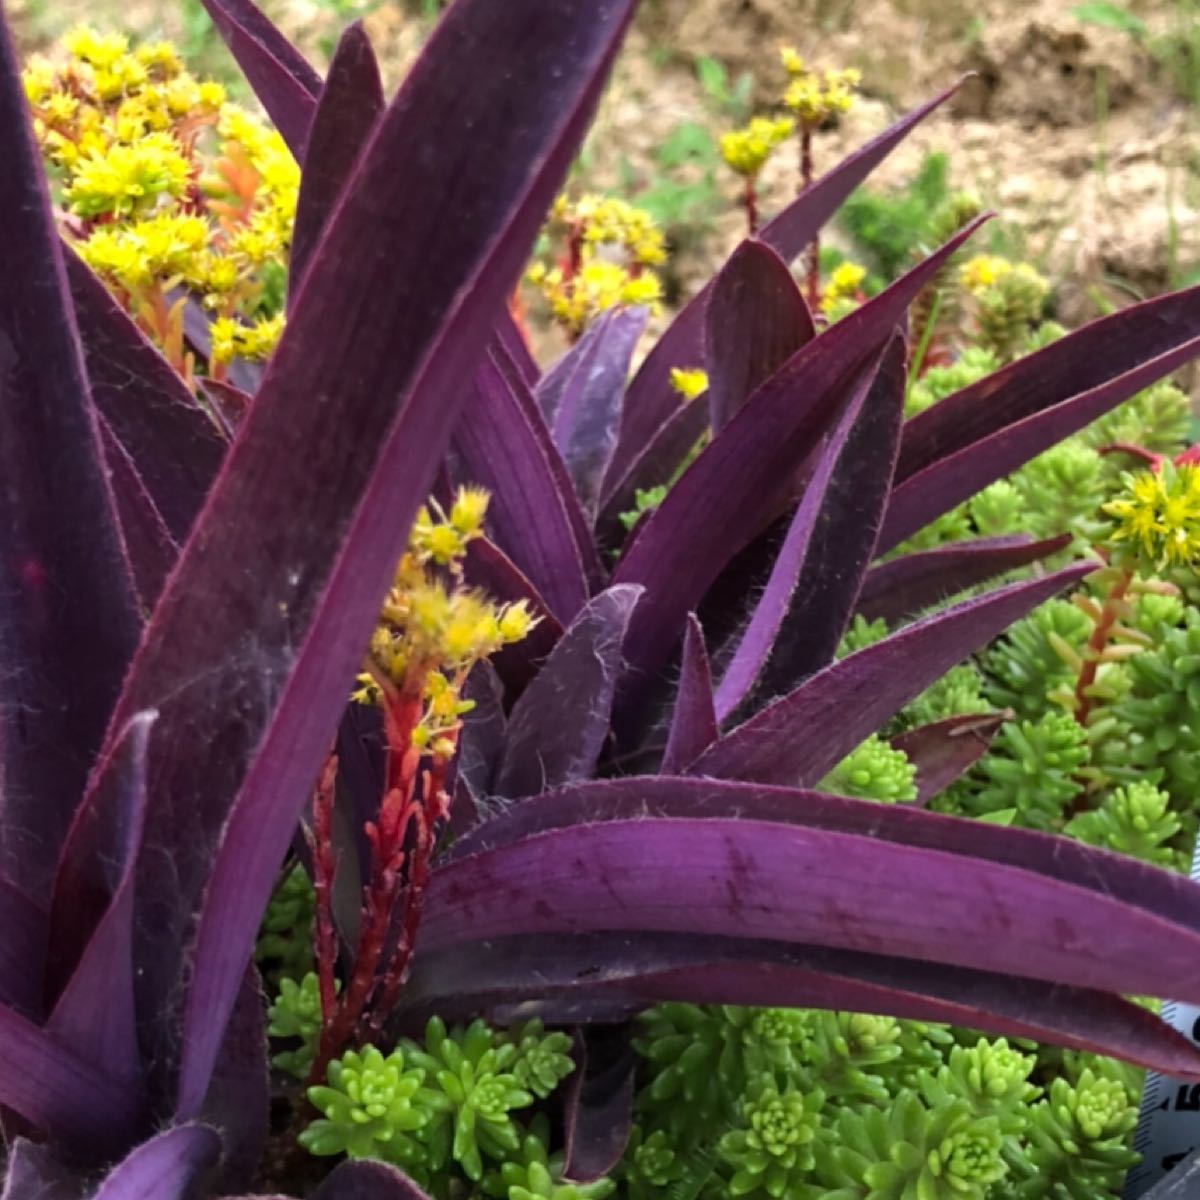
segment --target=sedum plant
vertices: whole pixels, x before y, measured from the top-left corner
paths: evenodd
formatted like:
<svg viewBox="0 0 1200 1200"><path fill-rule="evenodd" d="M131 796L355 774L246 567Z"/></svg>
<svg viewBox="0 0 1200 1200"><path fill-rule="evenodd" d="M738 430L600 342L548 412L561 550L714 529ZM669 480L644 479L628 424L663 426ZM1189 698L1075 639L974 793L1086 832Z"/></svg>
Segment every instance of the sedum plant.
<svg viewBox="0 0 1200 1200"><path fill-rule="evenodd" d="M743 1193L783 1194L807 1170L850 1189L980 1188L1002 1177L1002 1118L941 1110L906 1081L895 1109L849 1115L840 1157L817 1145L822 1098L878 1096L896 1045L931 1070L937 1056L895 1018L974 1024L1200 1078L1196 1050L1123 994L1199 997L1197 889L1160 869L1040 834L819 791L842 760L1009 624L1088 576L1095 561L1072 561L913 618L934 604L1067 549L1067 541L981 540L936 552L891 554L913 535L1195 355L1200 326L1195 292L1159 298L1086 327L963 387L906 423L906 311L974 230L972 224L882 292L819 331L787 268L842 201L943 95L834 168L739 248L628 376L645 313L618 307L600 314L560 363L538 370L505 304L573 157L634 4L629 0L458 0L390 105L362 29L347 30L324 82L247 0L208 0L208 7L301 169L289 265L286 327L235 420L217 420L61 235L8 34L0 37L1 252L9 272L0 307L2 797L0 880L0 975L0 1104L22 1122L6 1163L10 1196L64 1189L102 1200L292 1187L287 1153L267 1155L265 1013L251 961L273 885L301 826L312 875L318 1030L310 983L292 978L271 1020L313 1051L308 1079L321 1116L311 1147L401 1160L341 1163L316 1187L317 1200L412 1196L441 1169L512 1200L598 1196L629 1135L634 1064L619 1023L659 1003L823 1007L796 1047L794 1020L738 1009L746 1036L725 1064L738 1092L704 1100L729 1123L711 1152ZM1082 1073L1046 1117L1046 1156L1078 1125L1105 1155L1123 1119L1107 1089ZM561 1036L473 1024L478 1016L582 1025L561 1134L523 1120L567 1067ZM935 719L904 731L919 790L960 773L952 728ZM696 1164L649 1130L631 1153L644 1185L692 1178ZM856 613L891 632L838 659L837 650ZM811 1088L761 1079L761 1064L812 1062ZM683 403L672 370L705 371L705 394ZM672 485L625 537L635 495Z"/></svg>

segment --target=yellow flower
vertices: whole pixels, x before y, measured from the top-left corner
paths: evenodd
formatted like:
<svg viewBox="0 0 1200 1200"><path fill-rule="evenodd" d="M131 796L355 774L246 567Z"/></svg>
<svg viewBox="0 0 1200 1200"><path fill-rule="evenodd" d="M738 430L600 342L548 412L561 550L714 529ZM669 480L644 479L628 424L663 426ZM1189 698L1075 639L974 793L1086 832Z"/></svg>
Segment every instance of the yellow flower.
<svg viewBox="0 0 1200 1200"><path fill-rule="evenodd" d="M745 128L723 134L719 141L720 151L725 162L737 173L746 177L757 176L774 148L789 137L795 131L795 122L792 118L769 119L756 116Z"/></svg>
<svg viewBox="0 0 1200 1200"><path fill-rule="evenodd" d="M795 113L802 124L810 128L819 126L832 116L846 112L852 107L855 90L861 82L861 74L857 69L827 70L821 72L805 70L799 57L784 60L791 77L782 98L785 106Z"/></svg>
<svg viewBox="0 0 1200 1200"><path fill-rule="evenodd" d="M270 356L282 335L285 317L281 313L271 317L263 318L251 324L245 324L236 318L222 317L214 321L210 327L211 348L210 357L211 364L226 364L235 357L253 361L262 361Z"/></svg>
<svg viewBox="0 0 1200 1200"><path fill-rule="evenodd" d="M1013 265L1008 259L993 255L978 255L967 261L960 270L960 281L965 288L973 293L979 293L1012 273Z"/></svg>
<svg viewBox="0 0 1200 1200"><path fill-rule="evenodd" d="M670 374L670 385L686 402L697 398L707 390L709 382L707 374L703 369L696 368L692 369L672 368Z"/></svg>
<svg viewBox="0 0 1200 1200"><path fill-rule="evenodd" d="M867 273L865 268L858 264L847 261L834 268L821 299L821 309L832 320L835 315L840 316L851 310Z"/></svg>
<svg viewBox="0 0 1200 1200"><path fill-rule="evenodd" d="M190 176L189 163L169 133L149 134L132 145L113 145L102 151L91 150L76 166L74 177L65 192L65 199L72 210L83 216L113 215L124 216L149 211L165 199L177 198L185 192Z"/></svg>
<svg viewBox="0 0 1200 1200"><path fill-rule="evenodd" d="M1166 461L1158 471L1145 470L1123 475L1124 492L1119 498L1103 505L1103 511L1115 520L1110 540L1132 551L1154 570L1174 566L1195 566L1200 564L1200 467L1189 464L1176 467Z"/></svg>

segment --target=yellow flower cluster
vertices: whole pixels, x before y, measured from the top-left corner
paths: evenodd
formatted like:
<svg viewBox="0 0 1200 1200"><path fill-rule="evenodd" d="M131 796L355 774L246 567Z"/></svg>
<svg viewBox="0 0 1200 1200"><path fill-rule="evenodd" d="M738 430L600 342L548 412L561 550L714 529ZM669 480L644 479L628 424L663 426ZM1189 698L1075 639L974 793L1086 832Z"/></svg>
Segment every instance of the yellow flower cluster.
<svg viewBox="0 0 1200 1200"><path fill-rule="evenodd" d="M527 279L541 290L555 320L576 336L602 312L620 305L644 306L656 313L662 297L661 279L653 269L666 261L664 237L648 213L619 199L588 194L573 203L565 196L558 197L551 214L551 226L564 235L568 251L561 262L553 266L536 261L527 272Z"/></svg>
<svg viewBox="0 0 1200 1200"><path fill-rule="evenodd" d="M681 396L684 402L689 402L697 398L707 390L709 383L708 374L702 369L696 368L692 369L672 368L670 372L670 387Z"/></svg>
<svg viewBox="0 0 1200 1200"><path fill-rule="evenodd" d="M420 696L423 714L413 733L413 745L447 759L454 753L454 738L460 717L472 707L460 694L471 666L526 636L536 621L524 602L501 605L462 584L462 560L471 541L481 536L489 498L481 488L460 488L448 514L432 502L420 510L370 644L368 669L359 679L360 687L353 697L363 703L383 703L387 694Z"/></svg>
<svg viewBox="0 0 1200 1200"><path fill-rule="evenodd" d="M1049 282L1030 264L1011 261L1000 256L982 255L968 260L959 271L960 283L973 299L980 343L1004 361L1009 361L1024 351L1031 330L1042 318L1049 289Z"/></svg>
<svg viewBox="0 0 1200 1200"><path fill-rule="evenodd" d="M866 277L866 269L858 264L847 261L839 264L832 272L827 283L821 299L821 308L825 315L832 321L844 316L856 306L861 287Z"/></svg>
<svg viewBox="0 0 1200 1200"><path fill-rule="evenodd" d="M744 128L726 133L720 137L719 146L724 161L738 174L751 179L758 175L774 148L791 136L795 129L795 120L786 117L775 119L755 116Z"/></svg>
<svg viewBox="0 0 1200 1200"><path fill-rule="evenodd" d="M211 346L210 365L227 364L235 358L240 358L250 361L265 361L273 351L283 333L284 319L282 312L270 317L264 317L250 324L246 324L236 318L220 317L213 321L210 327Z"/></svg>
<svg viewBox="0 0 1200 1200"><path fill-rule="evenodd" d="M110 284L150 337L165 350L182 347L181 310L166 294L182 286L198 296L223 321L213 340L232 353L263 357L278 334L280 306L299 183L299 170L278 133L250 113L228 102L222 85L188 75L174 47L164 42L131 46L127 38L78 28L64 37L62 61L33 58L22 78L37 136L62 205L62 228L86 262ZM179 352L171 361L187 377L193 364Z"/></svg>
<svg viewBox="0 0 1200 1200"><path fill-rule="evenodd" d="M831 117L848 111L853 103L855 90L861 82L861 73L855 69L817 71L808 69L793 47L783 47L780 52L781 61L790 78L782 98L784 105L794 113L803 126L811 129L819 126Z"/></svg>
<svg viewBox="0 0 1200 1200"><path fill-rule="evenodd" d="M1154 570L1174 566L1195 566L1200 564L1200 467L1188 464L1177 467L1166 461L1157 471L1144 470L1123 475L1124 492L1119 498L1103 505L1103 511L1116 520L1110 540L1128 547Z"/></svg>

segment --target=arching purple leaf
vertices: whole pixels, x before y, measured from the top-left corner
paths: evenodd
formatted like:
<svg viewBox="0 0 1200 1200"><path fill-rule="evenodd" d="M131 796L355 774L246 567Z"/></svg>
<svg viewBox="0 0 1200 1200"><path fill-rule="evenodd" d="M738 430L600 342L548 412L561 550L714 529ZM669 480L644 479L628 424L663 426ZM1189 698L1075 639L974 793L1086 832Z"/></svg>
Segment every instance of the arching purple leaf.
<svg viewBox="0 0 1200 1200"><path fill-rule="evenodd" d="M202 0L206 10L265 110L298 161L303 162L312 117L322 84L319 76L307 61L263 14L251 0Z"/></svg>
<svg viewBox="0 0 1200 1200"><path fill-rule="evenodd" d="M527 387L532 390L538 383L540 376L540 370L532 355L525 335L507 306L498 318L495 330L496 343L503 349L506 361L511 364Z"/></svg>
<svg viewBox="0 0 1200 1200"><path fill-rule="evenodd" d="M632 1122L635 1079L639 1059L631 1046L627 1026L606 1029L597 1027L576 1033L577 1069L568 1082L564 1103L565 1146L562 1173L564 1179L581 1183L590 1183L606 1175L617 1165L627 1146Z"/></svg>
<svg viewBox="0 0 1200 1200"><path fill-rule="evenodd" d="M4 265L4 286L0 290L0 694L0 755L4 778L0 807L0 872L39 901L45 900L59 850L139 635L136 602L108 480L63 260L42 171L41 155L31 131L19 64L0 16L0 140L5 148L0 180L0 205L7 216L0 229L0 260Z"/></svg>
<svg viewBox="0 0 1200 1200"><path fill-rule="evenodd" d="M945 672L1027 612L1090 573L1094 563L1072 565L1047 577L1010 585L935 614L825 668L794 691L766 707L717 742L691 766L692 774L810 787L823 777L840 759Z"/></svg>
<svg viewBox="0 0 1200 1200"><path fill-rule="evenodd" d="M632 463L676 409L678 397L669 384L672 367L688 368L701 365L705 359L703 340L704 312L708 289L703 289L687 303L647 357L627 393L618 442L603 489L606 503ZM824 223L836 212L846 198L918 123L953 95L959 85L955 85L905 116L815 182L758 232L758 237L789 263L801 253ZM640 480L632 486L650 486Z"/></svg>
<svg viewBox="0 0 1200 1200"><path fill-rule="evenodd" d="M756 389L817 333L812 317L786 263L768 244L748 239L739 245L714 279L705 308L705 359L708 377L707 398L711 430L718 432Z"/></svg>
<svg viewBox="0 0 1200 1200"><path fill-rule="evenodd" d="M199 1111L272 881L331 739L416 508L427 493L493 325L586 127L633 6L632 0L508 3L501 10L484 0L461 0L443 17L357 165L304 278L287 328L204 510L152 619L127 681L117 716L155 705L162 715L150 743L151 805L139 878L139 894L171 901L165 919L141 928L137 947L143 1039L157 1051L158 1085L169 1087L178 1067L178 1113L185 1118ZM183 977L188 980L181 1034L174 1005ZM421 161L421 188L394 164ZM472 131L468 141L444 135L459 126Z"/></svg>
<svg viewBox="0 0 1200 1200"><path fill-rule="evenodd" d="M620 411L633 352L646 324L646 309L616 309L602 315L563 360L570 367L559 388L557 377L549 397L537 396L540 408L551 396L557 401L552 414L543 409L583 510L590 520L595 517L599 499L601 482L615 443Z"/></svg>
<svg viewBox="0 0 1200 1200"><path fill-rule="evenodd" d="M476 373L469 403L470 419L459 422L451 439L457 474L462 482L482 485L492 493L487 525L496 543L529 578L559 620L566 625L585 604L588 596L587 578L569 509L579 504L568 480L561 487L551 460L558 455L548 438L539 437L534 423L542 420L531 403L523 404L514 385L504 375L491 354Z"/></svg>
<svg viewBox="0 0 1200 1200"><path fill-rule="evenodd" d="M716 692L717 717L723 720L748 701L769 699L788 690L831 661L853 612L861 581L870 561L888 497L899 441L905 390L905 343L897 332L873 375L863 378L838 421L814 455L816 461L770 577Z"/></svg>
<svg viewBox="0 0 1200 1200"><path fill-rule="evenodd" d="M215 1130L202 1125L184 1125L165 1131L139 1147L110 1172L93 1196L93 1200L185 1200L195 1194L196 1181L220 1157L221 1141Z"/></svg>
<svg viewBox="0 0 1200 1200"><path fill-rule="evenodd" d="M615 586L595 597L572 623L512 710L503 758L496 773L495 794L512 799L534 795L562 783L587 777L593 772L609 732L612 702L621 665L623 640L643 589L633 586Z"/></svg>
<svg viewBox="0 0 1200 1200"><path fill-rule="evenodd" d="M941 1022L1100 1053L1180 1075L1197 1073L1200 1057L1190 1043L1144 1009L1106 993L899 958L758 940L654 933L562 935L553 939L503 938L420 955L405 991L399 1024L420 1031L426 1014L436 1013L450 1020L467 1019L481 1008L499 1010L505 1003L554 1023L619 1020L653 1004L666 1001L780 1007L822 1007Z"/></svg>
<svg viewBox="0 0 1200 1200"><path fill-rule="evenodd" d="M395 1168L383 1163L366 1160L341 1163L330 1173L312 1195L312 1200L431 1200L411 1179Z"/></svg>
<svg viewBox="0 0 1200 1200"><path fill-rule="evenodd" d="M1023 534L1005 537L983 538L947 544L932 550L904 555L874 566L866 573L856 606L857 612L869 620L882 618L891 626L924 611L967 589L1011 570L1031 564L1065 549L1070 544L1071 536L1067 534L1037 542Z"/></svg>
<svg viewBox="0 0 1200 1200"><path fill-rule="evenodd" d="M874 362L913 299L938 267L978 228L975 222L901 279L798 351L757 390L677 481L658 508L630 541L613 575L614 582L645 584L648 596L634 618L627 645L631 678L658 670L677 643L687 611L694 610L722 567L785 507L793 489L795 473L837 417L865 374L874 373Z"/></svg>
<svg viewBox="0 0 1200 1200"><path fill-rule="evenodd" d="M342 32L311 122L297 206L289 260L289 296L294 296L323 230L357 158L386 106L378 62L361 21L355 21Z"/></svg>
<svg viewBox="0 0 1200 1200"><path fill-rule="evenodd" d="M917 803L924 804L955 781L986 753L995 734L1006 719L1004 713L955 715L954 716L914 728L892 738L891 745L905 753L916 769Z"/></svg>
<svg viewBox="0 0 1200 1200"><path fill-rule="evenodd" d="M716 740L719 732L710 667L702 629L694 614L689 613L685 632L680 675L661 771L665 776L681 772Z"/></svg>

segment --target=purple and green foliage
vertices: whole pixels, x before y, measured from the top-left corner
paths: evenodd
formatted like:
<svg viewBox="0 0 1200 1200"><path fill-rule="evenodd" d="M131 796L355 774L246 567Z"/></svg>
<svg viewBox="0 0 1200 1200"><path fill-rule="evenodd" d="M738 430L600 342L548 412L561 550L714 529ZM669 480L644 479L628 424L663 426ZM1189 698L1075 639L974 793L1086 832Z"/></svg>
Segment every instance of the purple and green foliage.
<svg viewBox="0 0 1200 1200"><path fill-rule="evenodd" d="M246 1188L266 1130L263 1006L249 960L262 912L335 736L351 830L374 810L370 722L344 719L347 697L418 504L457 477L492 489L490 540L473 547L467 576L546 615L529 642L504 653L473 690L449 845L434 866L414 967L394 1022L522 1009L562 1023L612 1022L663 999L858 1009L965 1024L1090 1049L1200 1080L1200 1053L1121 995L1165 995L1200 1003L1200 888L1154 868L1041 835L819 793L826 772L944 672L1091 568L1078 563L954 603L835 663L835 647L856 611L898 619L1063 548L1063 543L977 543L870 565L906 535L1200 351L1200 291L1164 297L1080 331L903 424L906 309L971 228L843 321L817 331L786 268L853 188L943 95L835 168L734 254L711 286L681 312L626 388L639 313L608 316L541 377L504 305L585 131L635 0L457 0L393 102L385 106L371 49L358 27L344 36L326 85L248 0L205 0L219 29L304 169L287 331L232 436L218 427L58 237L10 42L0 33L0 260L0 901L0 1103L15 1129L4 1196L173 1197ZM629 1088L578 1081L568 1119L568 1156L604 1167L618 1151ZM322 1200L421 1195L390 1166L339 1166L315 1193ZM970 764L972 749L929 726L907 734L925 768L921 799ZM616 519L635 489L672 479L710 423L712 438L614 559ZM668 370L705 362L711 403L680 407ZM761 591L730 580L738 562L765 564ZM351 870L363 847L348 838L341 855Z"/></svg>

